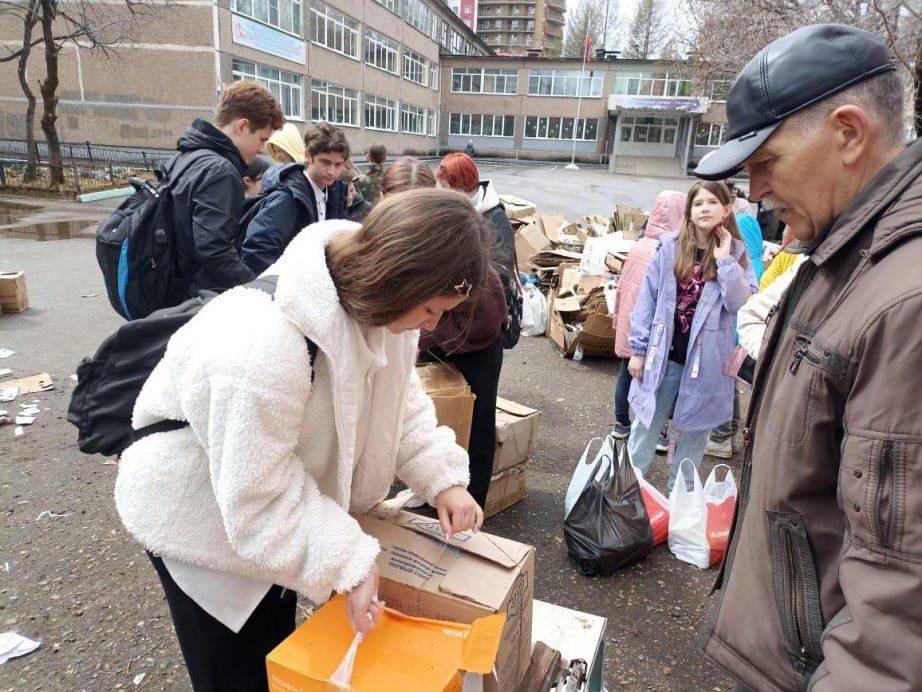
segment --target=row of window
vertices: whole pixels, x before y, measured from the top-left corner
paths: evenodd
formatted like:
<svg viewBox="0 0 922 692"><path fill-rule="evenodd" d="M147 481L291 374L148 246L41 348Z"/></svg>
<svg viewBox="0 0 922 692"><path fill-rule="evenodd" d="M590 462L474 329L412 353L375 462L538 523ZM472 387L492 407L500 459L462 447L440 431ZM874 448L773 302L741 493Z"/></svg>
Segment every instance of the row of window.
<svg viewBox="0 0 922 692"><path fill-rule="evenodd" d="M359 127L364 105L364 126L369 129L409 133L435 137L438 133L438 111L368 93L362 99L359 91L340 85L316 79L310 82L310 119L316 121L323 120L340 125ZM273 93L280 102L287 118L302 119L302 105L303 95L302 78L298 75L274 68L233 59L233 80L255 80Z"/></svg>
<svg viewBox="0 0 922 692"><path fill-rule="evenodd" d="M511 14L515 16L535 16L536 12L536 8L534 5L528 6L524 6L514 5ZM508 15L509 13L508 9L503 6L497 6L495 10L494 14L499 15ZM482 13L485 15L489 14L489 8L485 8Z"/></svg>
<svg viewBox="0 0 922 692"><path fill-rule="evenodd" d="M725 141L727 124L715 123L699 122L696 126L694 142L694 146L715 147L722 145Z"/></svg>
<svg viewBox="0 0 922 692"><path fill-rule="evenodd" d="M363 57L366 64L396 74L400 74L407 79L423 86L438 87L437 65L415 52L405 48L402 55L402 69L398 71L399 46L395 40L366 27L364 31L363 42L364 46ZM340 12L324 5L316 3L310 9L313 18L311 40L315 43L353 59L359 60L359 23Z"/></svg>
<svg viewBox="0 0 922 692"><path fill-rule="evenodd" d="M675 144L679 122L678 118L637 116L626 116L621 118L621 134L620 138L622 142L628 142L652 144Z"/></svg>
<svg viewBox="0 0 922 692"><path fill-rule="evenodd" d="M480 19L478 22L478 31L504 30L519 31L524 31L533 32L535 23L533 20L512 20L507 23L500 19L491 20L487 19Z"/></svg>
<svg viewBox="0 0 922 692"><path fill-rule="evenodd" d="M543 69L529 71L528 95L536 96L585 97L598 97L602 96L603 76L602 71L592 71ZM616 74L613 93L619 95L683 97L692 95L692 80L667 73L632 73L620 72ZM518 91L518 70L472 67L452 68L452 92L515 95ZM727 80L713 80L709 86L709 98L719 101L725 100L731 83Z"/></svg>
<svg viewBox="0 0 922 692"><path fill-rule="evenodd" d="M567 140L596 141L598 132L598 120L594 119L548 116L526 116L524 135L525 139ZM496 137L514 137L515 127L515 116L507 115L451 113L449 119L449 134L463 136Z"/></svg>
<svg viewBox="0 0 922 692"><path fill-rule="evenodd" d="M473 45L421 0L375 0L380 4L404 19L407 23L424 33L441 46L443 50L452 54L473 56L478 54ZM233 0L233 11L299 37L302 33L302 0ZM357 58L357 52L348 53L350 46L357 49L358 39L357 22L314 1L312 11L316 8L325 19L321 28L313 27L311 34L313 41L319 33L330 41L321 45L340 46L334 49Z"/></svg>

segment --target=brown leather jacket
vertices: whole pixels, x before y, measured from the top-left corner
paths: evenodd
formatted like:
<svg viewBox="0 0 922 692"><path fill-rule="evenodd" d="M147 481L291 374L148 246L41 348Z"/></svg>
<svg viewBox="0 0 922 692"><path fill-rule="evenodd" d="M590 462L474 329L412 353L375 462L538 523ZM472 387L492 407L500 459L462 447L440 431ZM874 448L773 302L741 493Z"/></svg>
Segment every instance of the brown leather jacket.
<svg viewBox="0 0 922 692"><path fill-rule="evenodd" d="M908 147L867 185L801 268L770 322L762 346L744 438L743 478L730 546L717 583L718 599L702 634L702 649L711 660L747 686L759 690L922 690L922 330L922 140Z"/></svg>

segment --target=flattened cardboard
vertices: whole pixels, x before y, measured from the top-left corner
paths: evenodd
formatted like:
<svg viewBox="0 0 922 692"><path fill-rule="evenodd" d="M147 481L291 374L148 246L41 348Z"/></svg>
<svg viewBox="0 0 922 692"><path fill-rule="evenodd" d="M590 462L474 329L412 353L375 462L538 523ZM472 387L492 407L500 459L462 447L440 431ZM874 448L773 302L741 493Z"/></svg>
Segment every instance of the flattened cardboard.
<svg viewBox="0 0 922 692"><path fill-rule="evenodd" d="M519 219L537 213L537 207L534 203L511 194L502 194L500 198L507 216L510 219Z"/></svg>
<svg viewBox="0 0 922 692"><path fill-rule="evenodd" d="M561 316L562 312L573 311L574 299L573 295L564 295L565 291L572 293L572 284L578 274L574 272L572 265L562 265L557 269L556 288L551 289L548 298L548 318L546 334L558 350L564 357L571 358L578 347L582 347L584 356L614 358L615 333L612 316L598 313L589 316L579 329L565 323ZM586 277L604 284L603 277Z"/></svg>
<svg viewBox="0 0 922 692"><path fill-rule="evenodd" d="M393 504L381 503L368 514L357 518L364 531L378 539L382 549L377 562L380 578L379 595L388 605L408 614L456 622L471 623L478 618L498 612L507 614L495 670L498 677L484 676L484 691L489 692L513 690L527 667L531 653L531 623L534 569L534 548L482 532L456 535L446 544L437 520L395 509Z"/></svg>
<svg viewBox="0 0 922 692"><path fill-rule="evenodd" d="M494 473L492 477L484 508L484 517L494 516L524 499L526 492L526 463L522 463L516 466Z"/></svg>
<svg viewBox="0 0 922 692"><path fill-rule="evenodd" d="M29 308L29 302L24 270L16 272L0 272L0 310L4 313L12 313L21 312Z"/></svg>
<svg viewBox="0 0 922 692"><path fill-rule="evenodd" d="M541 418L541 412L498 397L496 416L496 450L494 455L493 470L494 475L504 470L525 462L532 455Z"/></svg>
<svg viewBox="0 0 922 692"><path fill-rule="evenodd" d="M48 391L54 388L53 382L49 373L42 373L40 374L31 376L15 380L5 381L3 384L3 389L12 388L18 389L18 395Z"/></svg>
<svg viewBox="0 0 922 692"><path fill-rule="evenodd" d="M547 214L543 213L537 215L537 224L549 241L556 242L559 240L560 228L566 224L566 220L564 216L557 214Z"/></svg>

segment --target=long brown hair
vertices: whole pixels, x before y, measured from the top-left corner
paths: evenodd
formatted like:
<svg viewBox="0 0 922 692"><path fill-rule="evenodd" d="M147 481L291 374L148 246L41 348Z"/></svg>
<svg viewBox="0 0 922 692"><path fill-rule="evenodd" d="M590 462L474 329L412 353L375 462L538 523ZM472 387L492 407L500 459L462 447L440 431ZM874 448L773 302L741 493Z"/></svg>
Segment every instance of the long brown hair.
<svg viewBox="0 0 922 692"><path fill-rule="evenodd" d="M484 283L489 264L487 226L465 195L450 190L414 189L384 196L367 216L359 230L335 239L327 248L327 263L342 306L361 324L376 326L388 324L431 298L449 295L474 295Z"/></svg>
<svg viewBox="0 0 922 692"><path fill-rule="evenodd" d="M406 156L391 164L385 171L381 181L381 194L388 194L416 188L436 188L436 182L435 174L429 166L415 158Z"/></svg>
<svg viewBox="0 0 922 692"><path fill-rule="evenodd" d="M712 181L698 180L690 189L687 196L682 224L678 239L674 272L677 279L686 280L691 277L696 263L697 241L695 227L691 219L691 210L695 198L701 190L706 190L718 198L723 206L732 205L733 196L726 184L720 181ZM704 281L714 280L717 276L717 262L714 256L714 250L717 246L719 238L715 232L708 235L703 257L701 261L701 276ZM734 214L732 210L721 223L735 240L742 240ZM748 267L748 260L745 252L738 261L744 269Z"/></svg>

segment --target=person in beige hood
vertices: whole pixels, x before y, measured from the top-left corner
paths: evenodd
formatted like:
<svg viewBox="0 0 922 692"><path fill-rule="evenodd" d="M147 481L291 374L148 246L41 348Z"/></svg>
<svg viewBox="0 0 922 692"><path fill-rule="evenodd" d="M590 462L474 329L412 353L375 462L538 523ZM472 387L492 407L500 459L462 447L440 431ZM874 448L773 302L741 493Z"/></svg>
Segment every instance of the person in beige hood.
<svg viewBox="0 0 922 692"><path fill-rule="evenodd" d="M797 240L789 249L809 254L771 316L761 345L744 437L742 481L729 547L716 583L717 599L702 632L701 645L706 656L735 678L739 690L920 690L922 686L922 422L918 406L922 377L922 271L922 141L904 146L903 84L886 44L857 28L817 24L799 29L764 48L740 73L728 98L728 142L700 163L694 174L707 179L724 178L744 167L749 171L751 199L779 212Z"/></svg>

